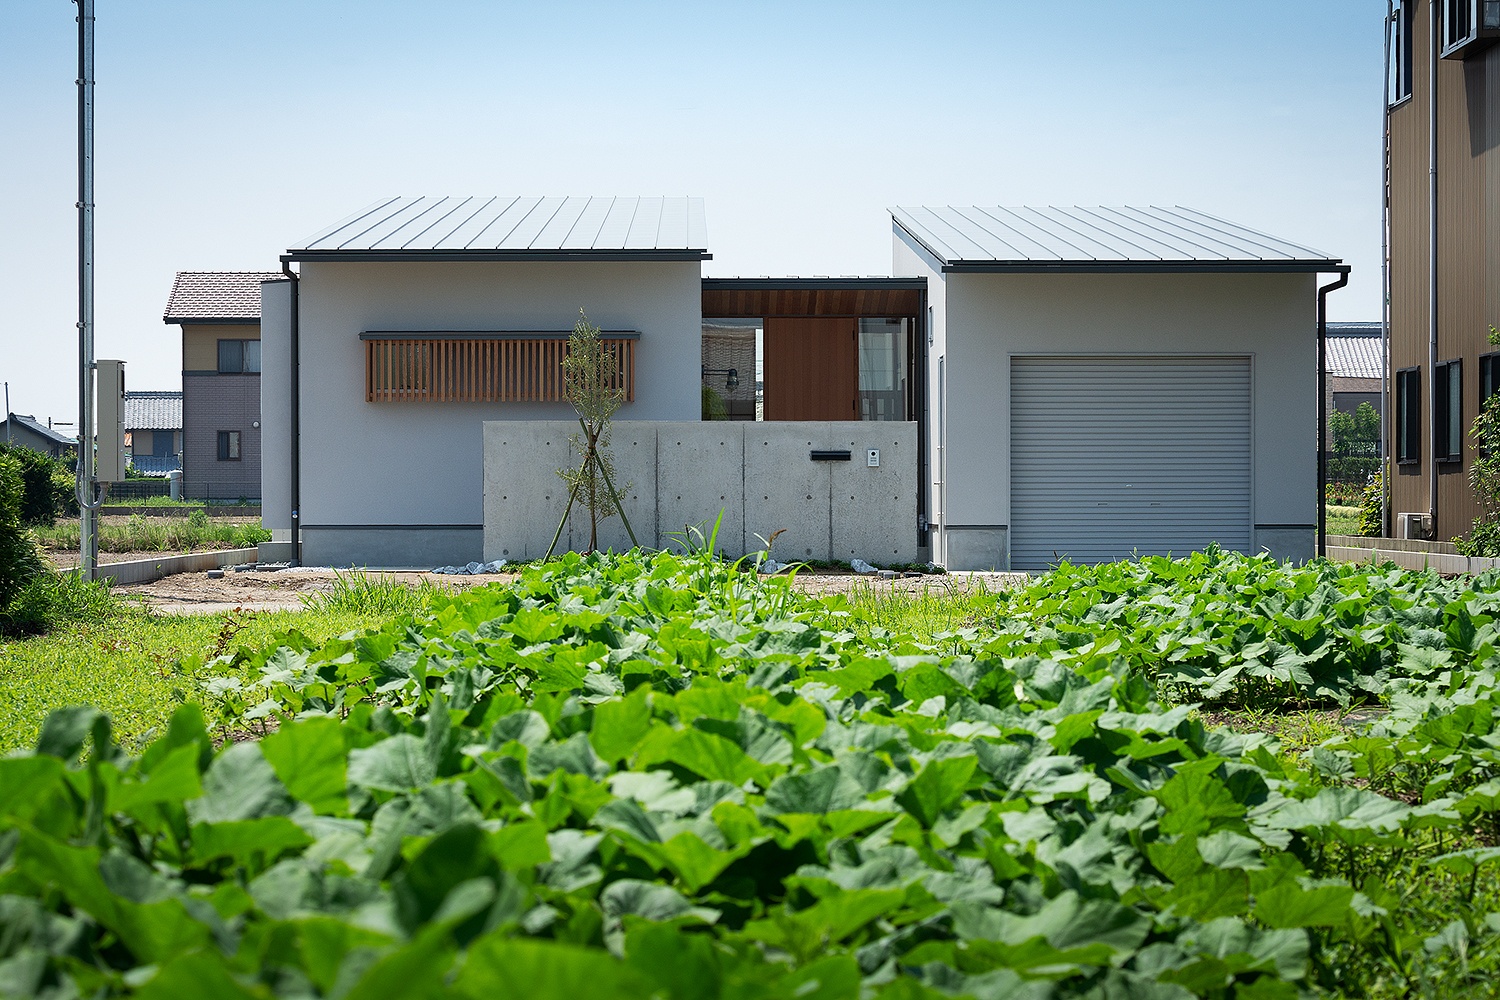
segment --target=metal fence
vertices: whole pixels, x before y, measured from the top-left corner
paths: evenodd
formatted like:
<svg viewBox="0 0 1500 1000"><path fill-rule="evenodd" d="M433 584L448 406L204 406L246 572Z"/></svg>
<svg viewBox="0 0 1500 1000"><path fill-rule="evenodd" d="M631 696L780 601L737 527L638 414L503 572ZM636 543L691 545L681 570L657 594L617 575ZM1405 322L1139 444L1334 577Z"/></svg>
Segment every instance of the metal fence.
<svg viewBox="0 0 1500 1000"><path fill-rule="evenodd" d="M109 484L108 500L136 500L170 495L170 485L167 479L133 479Z"/></svg>

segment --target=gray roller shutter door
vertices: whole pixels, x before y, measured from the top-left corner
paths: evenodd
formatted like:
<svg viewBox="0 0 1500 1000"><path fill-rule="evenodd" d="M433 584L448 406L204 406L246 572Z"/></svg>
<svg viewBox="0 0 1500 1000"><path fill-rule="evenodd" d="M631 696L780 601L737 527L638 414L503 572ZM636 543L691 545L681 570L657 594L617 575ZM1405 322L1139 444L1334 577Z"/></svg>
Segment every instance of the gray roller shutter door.
<svg viewBox="0 0 1500 1000"><path fill-rule="evenodd" d="M1043 569L1063 558L1076 563L1094 563L1150 554L1186 554L1215 542L1226 548L1249 550L1251 538L1251 391L1249 358L1175 357L1012 358L1011 370L1011 566L1016 569Z"/></svg>

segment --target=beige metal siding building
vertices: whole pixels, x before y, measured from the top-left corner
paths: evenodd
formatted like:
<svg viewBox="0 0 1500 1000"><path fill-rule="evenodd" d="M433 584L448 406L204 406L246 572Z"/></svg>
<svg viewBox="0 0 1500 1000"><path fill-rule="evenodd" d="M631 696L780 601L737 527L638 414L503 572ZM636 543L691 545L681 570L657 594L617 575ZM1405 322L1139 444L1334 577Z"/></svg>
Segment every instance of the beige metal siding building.
<svg viewBox="0 0 1500 1000"><path fill-rule="evenodd" d="M1474 20L1472 40L1455 38L1460 0L1404 0L1396 4L1392 32L1392 81L1389 152L1390 299L1392 400L1391 453L1393 460L1389 532L1401 532L1401 513L1436 515L1428 536L1444 540L1467 532L1478 511L1467 478L1474 454L1467 435L1489 383L1484 371L1500 348L1489 344L1490 325L1500 323L1500 81L1500 54L1481 16ZM1436 242L1432 241L1432 166L1436 168ZM1434 249L1437 278L1435 307L1429 292ZM1435 161L1432 157L1432 121L1436 123Z"/></svg>

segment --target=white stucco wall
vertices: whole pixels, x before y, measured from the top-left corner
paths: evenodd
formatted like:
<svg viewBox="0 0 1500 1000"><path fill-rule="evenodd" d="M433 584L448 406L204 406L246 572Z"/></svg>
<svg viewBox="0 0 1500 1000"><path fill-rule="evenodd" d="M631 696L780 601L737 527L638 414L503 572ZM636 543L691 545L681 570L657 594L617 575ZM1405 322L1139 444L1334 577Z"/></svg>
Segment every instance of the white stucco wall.
<svg viewBox="0 0 1500 1000"><path fill-rule="evenodd" d="M915 244L910 242L898 228L893 236L893 276L926 278L927 282L929 342L927 346L926 409L925 419L927 438L926 467L920 473L921 488L927 493L926 511L933 529L929 537L931 559L946 566L941 527L944 516L941 482L944 466L944 437L943 422L947 415L943 391L943 374L945 370L947 341L946 287L938 262Z"/></svg>
<svg viewBox="0 0 1500 1000"><path fill-rule="evenodd" d="M1290 529L1302 542L1288 543L1287 526L1312 526L1316 519L1316 403L1315 276L1308 274L950 274L946 275L948 386L948 520L951 525L1010 525L1010 359L1016 355L1127 355L1131 354L1248 355L1252 358L1252 516L1257 542L1270 541L1276 555L1311 555L1311 530Z"/></svg>
<svg viewBox="0 0 1500 1000"><path fill-rule="evenodd" d="M462 534L449 531L442 562L482 549L482 422L512 419L574 420L572 409L563 403L366 403L363 347L361 331L570 330L583 307L594 324L606 330L637 330L635 401L622 407L616 419L695 420L700 416L701 288L698 262L305 262L300 264L301 413L302 441L301 516L306 562L356 562L371 545L356 541L352 526L462 526ZM321 537L349 539L350 545L312 542L320 526L330 529ZM409 559L413 545L401 542Z"/></svg>
<svg viewBox="0 0 1500 1000"><path fill-rule="evenodd" d="M260 379L260 408L262 456L261 474L262 525L273 534L272 542L287 543L291 542L290 463L290 318L292 282L286 280L261 285L261 311L262 371Z"/></svg>

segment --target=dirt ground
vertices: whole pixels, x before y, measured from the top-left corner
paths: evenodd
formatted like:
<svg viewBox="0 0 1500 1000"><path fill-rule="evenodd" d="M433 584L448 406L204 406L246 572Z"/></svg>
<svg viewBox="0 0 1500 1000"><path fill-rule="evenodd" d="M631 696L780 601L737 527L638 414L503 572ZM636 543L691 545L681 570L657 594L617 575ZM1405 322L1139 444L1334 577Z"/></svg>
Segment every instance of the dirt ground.
<svg viewBox="0 0 1500 1000"><path fill-rule="evenodd" d="M335 570L311 568L239 571L227 567L220 578L210 578L203 572L176 574L151 583L116 586L115 593L127 598L138 598L158 612L173 614L226 612L238 609L260 611L301 609L302 598L331 590L335 582ZM919 594L923 592L944 593L981 586L992 590L1016 586L1026 575L1001 573L963 573L882 578L819 570L805 570L795 579L797 588L816 593L850 592L867 587L877 591L896 590ZM515 573L466 576L441 575L424 572L390 572L375 574L414 586L424 579L440 586L459 589L516 578Z"/></svg>

